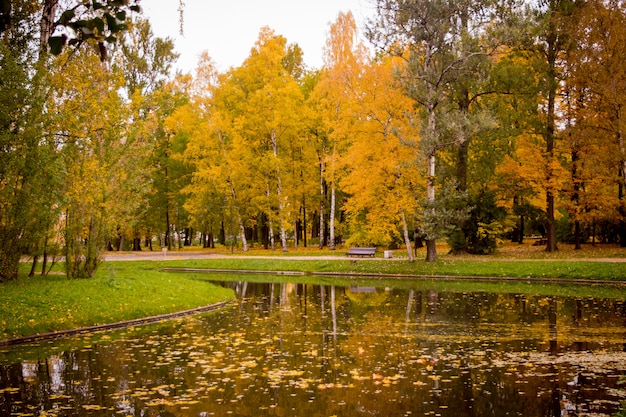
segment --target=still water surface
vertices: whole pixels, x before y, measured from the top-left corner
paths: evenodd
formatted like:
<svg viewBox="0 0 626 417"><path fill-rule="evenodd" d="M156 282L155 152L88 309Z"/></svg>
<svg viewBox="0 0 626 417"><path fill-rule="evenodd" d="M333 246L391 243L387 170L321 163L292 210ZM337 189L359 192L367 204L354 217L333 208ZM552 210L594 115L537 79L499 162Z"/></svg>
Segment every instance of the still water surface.
<svg viewBox="0 0 626 417"><path fill-rule="evenodd" d="M94 336L52 342L37 346L6 348L0 351L0 416L126 416L141 417L274 416L584 416L608 416L618 411L625 394L617 379L626 373L626 305L623 297L591 298L519 294L510 292L476 292L434 289L421 285L411 289L256 283L226 282L239 296L234 304L220 312Z"/></svg>

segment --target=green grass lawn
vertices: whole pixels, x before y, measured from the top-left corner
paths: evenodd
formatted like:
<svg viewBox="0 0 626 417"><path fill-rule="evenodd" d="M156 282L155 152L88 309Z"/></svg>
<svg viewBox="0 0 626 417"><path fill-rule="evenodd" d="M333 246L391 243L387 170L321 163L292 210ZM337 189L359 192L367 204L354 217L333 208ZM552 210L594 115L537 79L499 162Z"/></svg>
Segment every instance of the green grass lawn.
<svg viewBox="0 0 626 417"><path fill-rule="evenodd" d="M427 263L420 259L414 262L403 260L320 259L316 257L327 255L343 255L345 251L322 251L308 248L289 252L287 257L251 258L237 255L283 255L280 251L255 250L245 254L236 252L225 258L210 257L216 251L204 251L206 258L181 260L156 257L152 260L132 261L108 261L103 263L94 278L83 280L66 280L59 266L50 276L25 277L30 265L23 264L23 273L19 280L1 285L0 300L0 339L4 339L121 321L179 311L208 305L233 298L231 291L212 284L206 274L163 272L165 267L237 270L321 272L328 273L373 275L380 274L391 275L489 277L513 277L525 284L531 278L588 279L602 281L626 281L626 262L602 261L606 258L621 258L626 252L621 248L588 248L584 251L560 251L556 254L546 254L541 250L528 246L514 246L510 252L502 251L494 256L470 257L455 257L443 254L437 262ZM317 278L317 283L328 284L335 281L345 283L347 279L336 277ZM394 257L402 256L402 251L395 251ZM460 285L467 287L467 282Z"/></svg>
<svg viewBox="0 0 626 417"><path fill-rule="evenodd" d="M204 280L198 280L195 274L183 274L160 272L152 264L137 262L105 262L99 269L94 278L81 280L67 280L64 275L57 272L45 277L38 276L32 277L21 276L19 280L2 284L0 296L0 340L10 338L109 323L157 315L205 306L232 298L233 294L231 290L220 287Z"/></svg>

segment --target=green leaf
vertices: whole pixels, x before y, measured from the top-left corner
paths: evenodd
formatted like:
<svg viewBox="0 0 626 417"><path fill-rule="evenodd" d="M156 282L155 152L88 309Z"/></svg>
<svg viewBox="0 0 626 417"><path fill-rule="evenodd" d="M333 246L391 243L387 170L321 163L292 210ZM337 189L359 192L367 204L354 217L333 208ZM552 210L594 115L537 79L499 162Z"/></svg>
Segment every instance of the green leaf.
<svg viewBox="0 0 626 417"><path fill-rule="evenodd" d="M99 31L97 32L101 34L104 33L105 28L105 24L103 20L101 18L97 17L92 20L94 27Z"/></svg>
<svg viewBox="0 0 626 417"><path fill-rule="evenodd" d="M118 24L115 29L110 31L114 33L116 32L123 31L128 29L128 25L124 23L120 24Z"/></svg>
<svg viewBox="0 0 626 417"><path fill-rule="evenodd" d="M87 27L93 29L93 24L92 20L87 20L81 19L83 20L78 20L74 22L67 26L69 26L73 29L77 31L84 27Z"/></svg>
<svg viewBox="0 0 626 417"><path fill-rule="evenodd" d="M94 0L92 4L92 6L94 10L98 10L104 8L104 5L99 2L98 2Z"/></svg>
<svg viewBox="0 0 626 417"><path fill-rule="evenodd" d="M72 10L68 10L63 13L59 19L58 23L64 26L68 24L75 16L75 12Z"/></svg>
<svg viewBox="0 0 626 417"><path fill-rule="evenodd" d="M120 21L125 21L126 17L126 12L122 10L117 13L116 14L116 18Z"/></svg>
<svg viewBox="0 0 626 417"><path fill-rule="evenodd" d="M113 16L109 13L105 13L104 16L106 20L109 31L110 30L113 32L117 31L117 22L114 16Z"/></svg>
<svg viewBox="0 0 626 417"><path fill-rule="evenodd" d="M59 55L61 52L67 41L67 37L66 35L63 35L59 36L51 36L48 40L48 44L50 48L51 53L55 55Z"/></svg>

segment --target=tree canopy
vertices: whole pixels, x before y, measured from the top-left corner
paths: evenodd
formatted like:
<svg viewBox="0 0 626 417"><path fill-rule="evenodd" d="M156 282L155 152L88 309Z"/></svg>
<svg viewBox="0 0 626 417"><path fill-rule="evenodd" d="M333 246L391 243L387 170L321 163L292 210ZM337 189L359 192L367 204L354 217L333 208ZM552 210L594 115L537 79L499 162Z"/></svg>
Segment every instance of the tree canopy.
<svg viewBox="0 0 626 417"><path fill-rule="evenodd" d="M207 53L200 57L195 74L171 73L177 54L172 40L154 36L149 21L141 19L138 2L108 0L88 2L0 1L0 282L17 278L20 259L26 256L43 265L65 255L68 278L91 277L105 250L152 250L154 244L171 248L200 241L203 246L226 245L246 251L255 245L285 251L297 245L406 247L408 259L414 260L414 250L425 240L427 261L437 259L436 242L444 238L454 252L492 253L504 237L521 242L526 235L543 236L548 251L557 250L557 241L582 242L610 241L626 246L624 103L626 87L626 10L621 2L594 0L582 3L559 0L528 4L505 1L376 0L374 16L360 29L351 12L341 13L329 27L322 68L306 68L303 59L305 51L268 27L262 28L244 63L221 73ZM374 47L368 50L359 33L364 33Z"/></svg>

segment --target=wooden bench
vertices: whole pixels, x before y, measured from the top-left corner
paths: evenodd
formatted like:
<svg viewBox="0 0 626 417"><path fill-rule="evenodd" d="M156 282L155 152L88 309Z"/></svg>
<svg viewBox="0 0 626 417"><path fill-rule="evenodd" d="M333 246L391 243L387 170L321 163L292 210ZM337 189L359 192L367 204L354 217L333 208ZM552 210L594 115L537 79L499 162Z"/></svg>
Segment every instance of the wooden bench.
<svg viewBox="0 0 626 417"><path fill-rule="evenodd" d="M375 247L351 247L347 253L345 254L348 256L356 256L363 257L367 256L372 257L375 255L376 249Z"/></svg>

